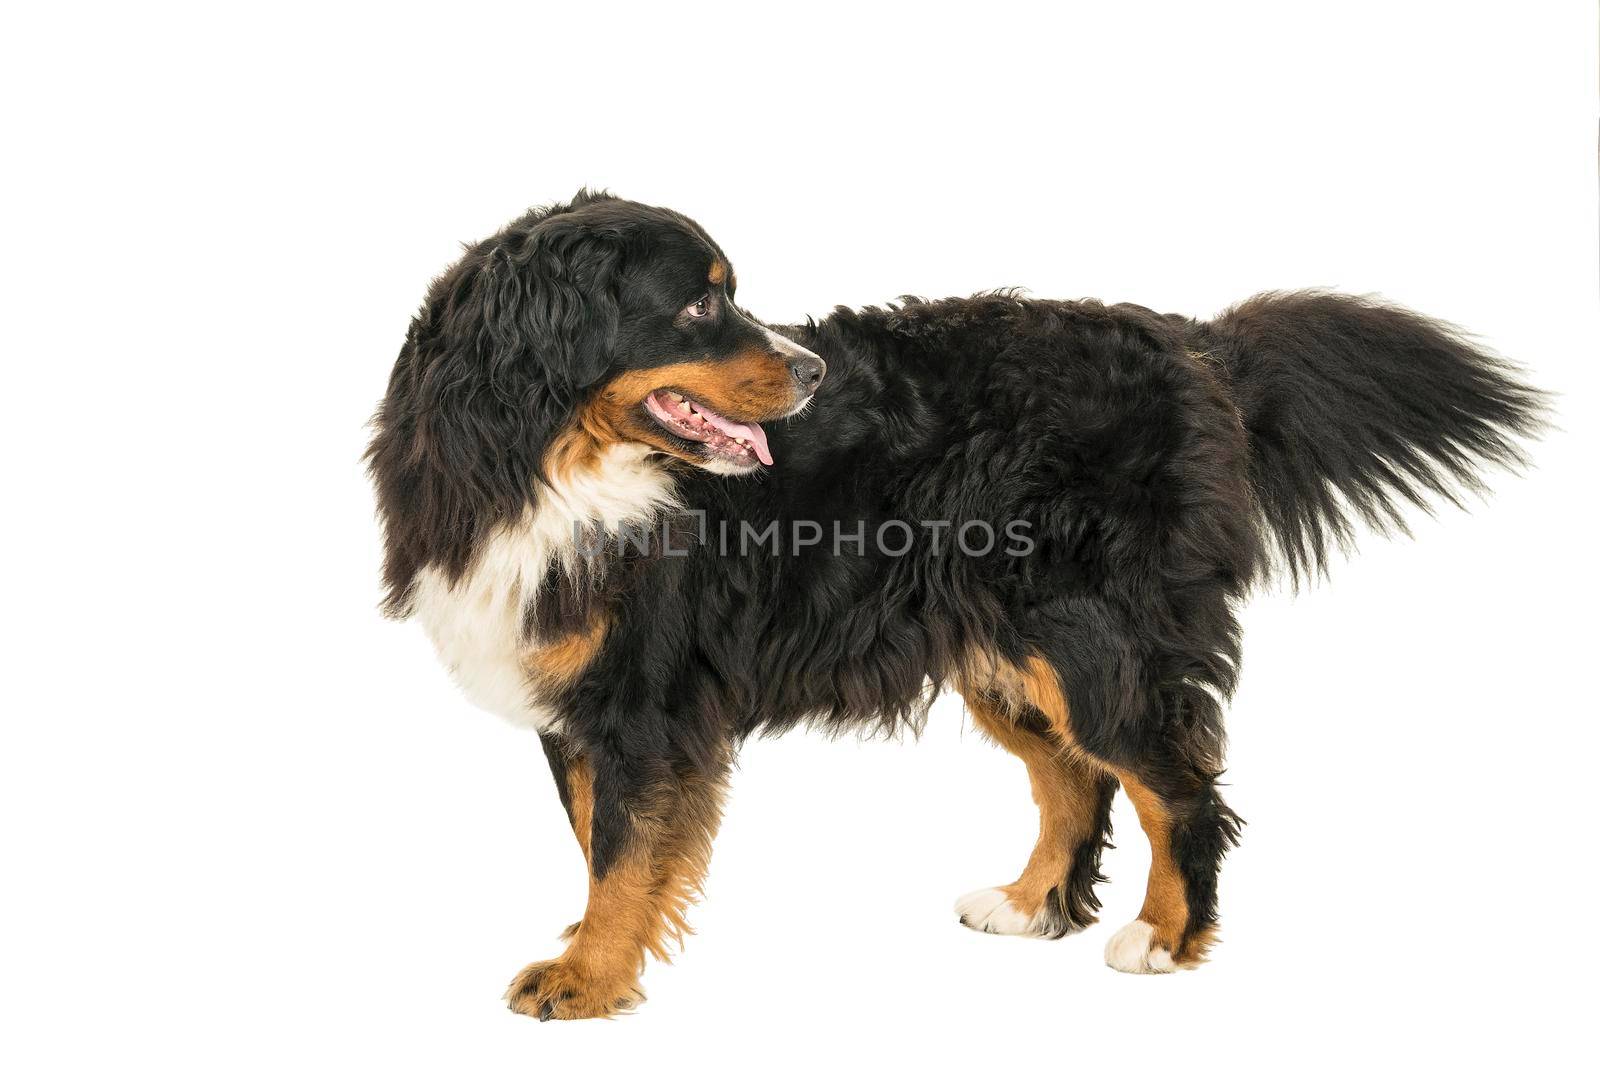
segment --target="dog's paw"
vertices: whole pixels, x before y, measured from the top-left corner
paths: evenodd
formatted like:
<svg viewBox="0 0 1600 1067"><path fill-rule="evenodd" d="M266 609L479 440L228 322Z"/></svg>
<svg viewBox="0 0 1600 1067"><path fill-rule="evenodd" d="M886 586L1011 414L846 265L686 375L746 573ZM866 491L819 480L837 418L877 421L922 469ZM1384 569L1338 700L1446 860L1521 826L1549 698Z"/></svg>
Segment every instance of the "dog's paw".
<svg viewBox="0 0 1600 1067"><path fill-rule="evenodd" d="M1148 921L1136 920L1118 931L1106 942L1105 957L1107 965L1119 971L1137 974L1170 973L1179 969L1170 949L1157 942L1155 929Z"/></svg>
<svg viewBox="0 0 1600 1067"><path fill-rule="evenodd" d="M604 977L588 974L565 958L531 964L520 972L507 989L505 996L511 1011L545 1020L562 1019L601 1018L632 1010L646 998L632 977Z"/></svg>
<svg viewBox="0 0 1600 1067"><path fill-rule="evenodd" d="M1057 937L1065 931L1054 929L1047 913L1049 909L1041 907L1030 915L1019 908L1005 888L996 887L976 890L957 899L955 910L962 924L975 930L988 933L1043 938Z"/></svg>

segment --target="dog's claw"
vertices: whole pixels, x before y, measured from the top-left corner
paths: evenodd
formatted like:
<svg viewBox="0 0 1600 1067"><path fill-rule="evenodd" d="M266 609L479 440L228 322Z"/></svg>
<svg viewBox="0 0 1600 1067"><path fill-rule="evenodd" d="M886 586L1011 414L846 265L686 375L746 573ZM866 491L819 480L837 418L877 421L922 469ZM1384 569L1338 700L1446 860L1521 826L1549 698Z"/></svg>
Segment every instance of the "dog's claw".
<svg viewBox="0 0 1600 1067"><path fill-rule="evenodd" d="M606 1017L630 1010L643 1001L644 995L635 982L622 975L597 977L575 968L565 958L530 965L514 979L507 993L508 1005L512 1011L543 1021Z"/></svg>

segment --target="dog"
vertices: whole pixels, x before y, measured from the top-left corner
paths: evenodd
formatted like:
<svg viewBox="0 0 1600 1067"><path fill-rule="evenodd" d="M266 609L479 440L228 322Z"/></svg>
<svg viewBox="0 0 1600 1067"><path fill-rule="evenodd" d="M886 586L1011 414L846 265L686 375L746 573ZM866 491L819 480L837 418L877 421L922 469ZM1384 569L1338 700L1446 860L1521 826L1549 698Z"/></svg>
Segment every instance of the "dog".
<svg viewBox="0 0 1600 1067"><path fill-rule="evenodd" d="M744 738L810 724L835 731L916 729L941 686L957 689L978 728L1025 763L1041 815L1039 840L1017 881L960 897L959 920L976 931L1054 939L1092 924L1114 792L1129 794L1154 856L1142 910L1108 940L1105 962L1122 972L1164 973L1202 963L1216 934L1218 865L1242 824L1219 795L1224 702L1234 689L1241 655L1237 605L1267 575L1315 576L1360 524L1403 528L1401 508L1478 487L1481 465L1517 466L1542 422L1543 394L1453 329L1396 306L1322 291L1261 294L1206 322L1126 304L1023 299L1009 292L847 310L801 326L767 326L737 305L735 268L706 230L676 212L585 191L569 202L534 210L475 246L434 283L410 327L376 417L367 459L385 538L386 612L419 619L470 699L538 732L589 872L588 906L559 957L524 968L505 994L512 1010L547 1020L607 1016L637 1005L644 961L683 939L717 828L731 760Z"/></svg>

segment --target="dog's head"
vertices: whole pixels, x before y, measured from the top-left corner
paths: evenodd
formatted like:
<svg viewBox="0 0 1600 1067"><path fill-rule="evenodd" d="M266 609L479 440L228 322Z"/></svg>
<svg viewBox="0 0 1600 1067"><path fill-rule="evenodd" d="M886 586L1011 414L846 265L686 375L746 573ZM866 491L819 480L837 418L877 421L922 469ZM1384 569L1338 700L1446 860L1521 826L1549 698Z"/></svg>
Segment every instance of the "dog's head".
<svg viewBox="0 0 1600 1067"><path fill-rule="evenodd" d="M698 225L675 212L604 196L583 193L569 205L531 213L468 253L436 286L414 332L415 358L433 365L416 368L441 386L418 415L458 428L464 421L449 408L472 403L478 411L464 423L481 429L504 428L522 436L497 442L498 450L540 449L534 474L547 477L556 467L587 462L609 445L628 441L719 474L744 474L773 461L761 423L795 414L811 399L827 369L820 358L749 317L735 303L736 277L727 257Z"/></svg>
<svg viewBox="0 0 1600 1067"><path fill-rule="evenodd" d="M595 472L620 445L627 463L658 457L722 474L745 474L773 461L761 423L798 413L816 391L826 369L821 359L750 318L734 303L735 274L725 255L697 224L675 212L583 192L569 204L535 210L474 247L432 285L393 370L367 455L386 527L388 610L401 612L419 567L440 562L453 577L462 573L481 538L494 524L519 517L545 485Z"/></svg>

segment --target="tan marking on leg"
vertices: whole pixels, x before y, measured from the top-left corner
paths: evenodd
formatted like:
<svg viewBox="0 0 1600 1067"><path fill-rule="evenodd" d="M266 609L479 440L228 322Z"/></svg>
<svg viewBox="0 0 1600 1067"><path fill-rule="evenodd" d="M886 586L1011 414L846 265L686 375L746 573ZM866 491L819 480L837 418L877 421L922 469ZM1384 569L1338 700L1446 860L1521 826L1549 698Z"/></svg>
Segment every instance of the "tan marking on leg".
<svg viewBox="0 0 1600 1067"><path fill-rule="evenodd" d="M687 908L698 899L711 856L713 841L720 823L726 783L724 778L708 780L696 776L680 793L676 812L663 844L654 894L659 912L659 922L647 946L652 955L663 961L667 960L669 939L681 946L684 937L693 932L686 919Z"/></svg>
<svg viewBox="0 0 1600 1067"><path fill-rule="evenodd" d="M1077 752L1076 740L1071 727L1069 706L1055 671L1045 660L1038 656L1030 656L1024 663L1021 673L1021 683L1023 694L1031 705L1039 709L1049 722L1052 729L1066 746Z"/></svg>
<svg viewBox="0 0 1600 1067"><path fill-rule="evenodd" d="M566 786L572 827L587 867L591 861L591 840L594 798L593 793L593 775L586 758L569 756L566 763ZM568 925L559 936L562 941L571 941L581 924L581 920Z"/></svg>
<svg viewBox="0 0 1600 1067"><path fill-rule="evenodd" d="M1022 875L1012 884L1002 887L1017 909L1028 916L1036 915L1045 905L1048 894L1065 882L1078 848L1095 830L1096 779L1098 772L1066 754L1060 745L1020 726L993 703L980 696L966 696L968 709L978 727L1025 763L1040 818L1039 836Z"/></svg>
<svg viewBox="0 0 1600 1067"><path fill-rule="evenodd" d="M587 864L590 860L590 844L594 806L593 773L586 758L577 757L569 759L567 777L574 832Z"/></svg>
<svg viewBox="0 0 1600 1067"><path fill-rule="evenodd" d="M612 866L603 879L590 879L589 899L583 918L573 931L565 951L556 959L534 963L523 969L507 988L506 1000L513 1011L543 1018L600 1018L630 1009L644 998L637 979L643 967L644 951L639 932L648 921L650 893L654 878L647 851L635 850Z"/></svg>
<svg viewBox="0 0 1600 1067"><path fill-rule="evenodd" d="M1066 749L1076 752L1075 740L1072 732L1068 702L1053 668L1040 656L1030 655L1019 666L987 649L970 650L958 674L957 687L966 696L989 692L999 699L1000 711L1013 716L1023 709L1032 707L1044 715L1052 732Z"/></svg>
<svg viewBox="0 0 1600 1067"><path fill-rule="evenodd" d="M1069 759L1117 777L1134 804L1141 826L1150 842L1152 855L1145 900L1138 918L1154 928L1153 947L1165 949L1180 968L1202 963L1216 933L1211 929L1197 932L1185 941L1188 912L1186 883L1172 850L1172 816L1158 794L1129 769L1113 766L1081 750L1071 729L1070 710L1055 670L1041 656L1031 655L1020 666L1009 664L989 652L972 655L962 677L984 680L1011 699L1028 703L1042 712Z"/></svg>
<svg viewBox="0 0 1600 1067"><path fill-rule="evenodd" d="M1179 967L1193 968L1207 961L1210 951L1218 939L1215 925L1190 933L1174 958Z"/></svg>
<svg viewBox="0 0 1600 1067"><path fill-rule="evenodd" d="M662 791L634 815L633 838L624 854L598 879L591 872L588 902L583 919L572 929L566 949L558 958L529 965L513 980L506 994L511 1010L543 1018L583 1018L608 1016L635 1006L644 996L637 982L647 954L666 960L669 940L680 941L689 931L684 912L698 894L720 816L724 780L687 773ZM575 831L588 860L594 804L593 779L586 760L573 760L568 777Z"/></svg>
<svg viewBox="0 0 1600 1067"><path fill-rule="evenodd" d="M1133 773L1124 770L1117 772L1123 787L1135 807L1141 825L1150 843L1152 858L1144 903L1138 918L1154 927L1153 945L1167 950L1180 965L1193 954L1183 942L1183 933L1187 924L1188 910L1185 883L1172 852L1171 830L1172 819L1163 801ZM1204 946L1198 946L1203 956Z"/></svg>

